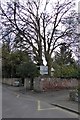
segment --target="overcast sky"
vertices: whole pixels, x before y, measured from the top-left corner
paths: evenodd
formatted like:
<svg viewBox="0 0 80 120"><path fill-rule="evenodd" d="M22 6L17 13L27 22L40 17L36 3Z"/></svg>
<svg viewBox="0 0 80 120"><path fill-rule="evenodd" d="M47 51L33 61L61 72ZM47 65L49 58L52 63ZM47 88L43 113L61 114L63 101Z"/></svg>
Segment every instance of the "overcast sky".
<svg viewBox="0 0 80 120"><path fill-rule="evenodd" d="M80 1L80 0L75 0L76 4L75 10L76 9L78 12L78 6L80 8L78 4ZM13 1L11 0L0 0L2 2L0 3L5 3L9 1ZM49 0L55 2L58 0ZM21 1L27 1L25 0L18 0ZM42 1L44 2L45 0ZM64 1L65 0L63 0L63 1Z"/></svg>
<svg viewBox="0 0 80 120"><path fill-rule="evenodd" d="M75 9L77 12L80 11L80 0L75 0L76 4ZM5 3L13 0L0 0L1 3ZM18 1L22 1L24 3L28 0L20 0ZM55 2L58 0L51 0L49 1ZM45 0L41 0L43 3L44 5ZM62 0L60 1L64 1L66 0ZM49 9L47 10L50 10L50 6ZM74 53L73 56L75 56ZM72 9L74 9L73 7ZM16 1L17 1L17 0L16 0Z"/></svg>

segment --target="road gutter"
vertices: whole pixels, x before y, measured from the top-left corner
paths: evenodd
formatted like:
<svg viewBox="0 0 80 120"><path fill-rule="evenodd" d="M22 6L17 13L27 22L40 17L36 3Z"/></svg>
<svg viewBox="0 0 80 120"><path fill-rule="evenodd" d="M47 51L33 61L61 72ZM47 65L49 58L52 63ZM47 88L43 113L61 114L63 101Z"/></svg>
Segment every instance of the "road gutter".
<svg viewBox="0 0 80 120"><path fill-rule="evenodd" d="M63 106L59 104L53 103L50 104L60 108L64 109L77 114L80 115L80 112L67 107Z"/></svg>

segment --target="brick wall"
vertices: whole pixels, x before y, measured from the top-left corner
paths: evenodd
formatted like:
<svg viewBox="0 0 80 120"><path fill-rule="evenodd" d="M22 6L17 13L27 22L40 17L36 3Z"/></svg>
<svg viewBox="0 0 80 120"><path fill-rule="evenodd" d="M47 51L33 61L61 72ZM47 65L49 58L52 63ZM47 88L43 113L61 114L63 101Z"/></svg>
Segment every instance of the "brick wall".
<svg viewBox="0 0 80 120"><path fill-rule="evenodd" d="M54 90L68 88L73 88L77 86L78 86L78 80L76 79L67 79L53 78L36 78L34 81L34 89L39 91L43 91Z"/></svg>
<svg viewBox="0 0 80 120"><path fill-rule="evenodd" d="M13 85L14 81L18 79L19 78L2 78L2 83L9 85Z"/></svg>
<svg viewBox="0 0 80 120"><path fill-rule="evenodd" d="M25 78L24 83L25 90L26 88L29 89L30 89L30 84L31 80L29 78Z"/></svg>
<svg viewBox="0 0 80 120"><path fill-rule="evenodd" d="M34 90L38 91L42 91L55 90L67 88L73 88L77 86L78 86L78 80L74 79L67 79L53 78L45 78L37 77L39 78L35 78L34 81ZM2 83L8 84L9 85L13 85L14 81L18 79L19 78L4 78L3 80L2 78ZM30 89L30 84L31 80L28 78L26 78L24 82L24 88L26 89ZM79 83L80 85L80 82Z"/></svg>

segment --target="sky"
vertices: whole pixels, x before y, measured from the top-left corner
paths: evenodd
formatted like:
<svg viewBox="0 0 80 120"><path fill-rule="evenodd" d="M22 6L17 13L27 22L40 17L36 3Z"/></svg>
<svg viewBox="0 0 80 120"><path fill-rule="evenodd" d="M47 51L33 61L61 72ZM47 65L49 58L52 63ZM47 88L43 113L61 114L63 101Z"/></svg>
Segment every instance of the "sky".
<svg viewBox="0 0 80 120"><path fill-rule="evenodd" d="M75 10L76 8L77 12L78 10L80 7L79 8L80 5L78 5L80 1L80 0L75 0L76 4ZM11 0L0 0L1 3L5 3L9 1L13 1ZM55 2L58 0L49 0ZM19 0L22 1L27 1L25 0ZM44 2L46 0L41 0ZM63 1L64 1L65 0L63 0Z"/></svg>
<svg viewBox="0 0 80 120"><path fill-rule="evenodd" d="M75 0L76 5L74 9L78 12L80 12L80 0ZM0 0L1 3L5 3L13 0ZM19 1L24 1L25 4L26 0L19 0ZM50 1L53 1L56 2L57 0L50 0ZM44 4L45 0L42 0L43 4ZM49 10L50 10L50 7L49 7ZM75 54L72 55L75 56ZM78 59L75 57L75 59ZM63 2L64 0L62 0ZM43 58L44 59L44 58ZM45 61L45 60L44 61ZM46 64L46 63L45 63Z"/></svg>

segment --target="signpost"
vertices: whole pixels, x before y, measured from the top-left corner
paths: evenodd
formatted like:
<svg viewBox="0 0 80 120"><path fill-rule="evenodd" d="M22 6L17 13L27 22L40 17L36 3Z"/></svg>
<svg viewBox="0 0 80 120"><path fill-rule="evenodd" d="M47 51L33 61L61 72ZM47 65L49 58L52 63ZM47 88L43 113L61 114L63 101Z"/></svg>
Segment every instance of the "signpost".
<svg viewBox="0 0 80 120"><path fill-rule="evenodd" d="M48 66L40 66L40 74L43 75L48 74Z"/></svg>

